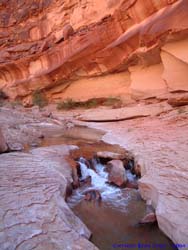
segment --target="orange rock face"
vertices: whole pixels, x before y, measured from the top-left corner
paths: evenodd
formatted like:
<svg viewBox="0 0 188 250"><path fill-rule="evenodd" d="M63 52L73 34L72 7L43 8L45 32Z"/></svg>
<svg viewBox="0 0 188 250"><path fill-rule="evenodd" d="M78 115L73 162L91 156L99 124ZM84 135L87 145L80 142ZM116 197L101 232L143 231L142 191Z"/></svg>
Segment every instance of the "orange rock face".
<svg viewBox="0 0 188 250"><path fill-rule="evenodd" d="M187 69L188 58L184 56L188 42L187 38L188 30L188 9L187 0L174 1L166 0L122 0L116 1L110 0L82 1L57 1L47 0L31 2L22 0L18 4L13 0L0 2L0 87L13 99L20 98L30 103L33 90L42 89L50 100L57 100L67 97L66 90L68 91L73 82L88 80L94 77L98 83L98 77L108 74L116 74L119 80L119 72L126 72L124 87L114 80L108 84L114 87L109 95L119 95L119 89L123 89L121 95L130 95L136 98L144 98L165 93L169 91L188 90L186 80L188 76ZM65 37L65 27L69 22L72 27L71 36ZM151 82L145 76L149 66ZM99 89L97 95L103 96L103 90ZM81 93L84 97L85 88L81 88ZM169 73L173 70L173 78ZM141 82L139 82L139 75L141 75ZM179 69L175 73L174 68ZM70 93L75 96L74 91Z"/></svg>

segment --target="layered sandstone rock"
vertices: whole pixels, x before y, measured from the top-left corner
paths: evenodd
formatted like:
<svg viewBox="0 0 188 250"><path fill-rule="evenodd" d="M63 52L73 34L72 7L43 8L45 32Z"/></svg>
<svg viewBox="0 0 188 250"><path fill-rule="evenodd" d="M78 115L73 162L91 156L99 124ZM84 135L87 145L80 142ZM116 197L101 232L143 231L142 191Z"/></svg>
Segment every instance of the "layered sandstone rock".
<svg viewBox="0 0 188 250"><path fill-rule="evenodd" d="M102 80L101 75L112 74L122 71L126 72L123 86L118 74L113 76L118 80L112 79L113 84L109 84L111 91L103 92L102 88L95 92L92 97L108 95L119 96L126 96L131 93L134 98L145 98L163 93L167 91L187 90L186 80L187 58L183 55L186 50L187 44L188 18L187 20L188 6L186 0L174 1L165 0L157 1L128 0L90 1L55 1L47 0L33 3L23 2L17 5L14 0L2 2L0 8L0 53L1 57L0 74L0 87L9 95L11 99L20 98L29 103L33 101L31 97L33 90L43 89L50 100L66 99L71 91L71 97L78 99L86 99L94 84L90 86L88 82L95 77L98 85ZM74 34L64 41L63 32L63 27L70 23L74 30ZM81 89L79 97L77 93L77 87L72 87L72 83ZM150 81L144 76L150 71ZM173 75L168 73L173 71Z"/></svg>
<svg viewBox="0 0 188 250"><path fill-rule="evenodd" d="M45 137L49 137L52 135L62 134L62 131L66 131L66 121L60 121L54 118L50 118L43 116L43 112L39 112L39 110L34 108L29 110L28 109L24 111L22 107L20 111L18 106L17 109L9 107L2 107L0 110L0 126L3 131L4 140L7 144L9 149L15 151L22 149L28 145L33 146L33 145L37 146L41 143L41 139ZM2 143L2 138L1 141Z"/></svg>
<svg viewBox="0 0 188 250"><path fill-rule="evenodd" d="M90 232L87 228L73 213L65 202L66 187L69 181L72 182L71 172L69 166L63 157L69 152L70 147L62 146L54 146L56 147L37 149L29 153L12 153L0 155L0 172L1 170L0 180L1 184L0 191L1 200L0 205L0 227L1 233L0 242L1 250L12 249L19 249L17 250L28 249L64 250L73 249L78 250L87 249L98 250L95 246L87 240L90 236Z"/></svg>

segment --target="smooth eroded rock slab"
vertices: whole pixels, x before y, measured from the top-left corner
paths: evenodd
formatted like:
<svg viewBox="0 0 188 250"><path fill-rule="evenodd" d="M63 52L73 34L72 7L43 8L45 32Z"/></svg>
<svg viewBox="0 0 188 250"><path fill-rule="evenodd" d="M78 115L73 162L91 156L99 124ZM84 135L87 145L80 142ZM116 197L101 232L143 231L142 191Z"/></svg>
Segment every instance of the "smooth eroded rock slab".
<svg viewBox="0 0 188 250"><path fill-rule="evenodd" d="M69 208L64 199L67 182L72 180L69 166L64 159L64 155L68 153L70 147L62 146L54 146L54 147L35 149L30 153L12 153L0 155L0 208L0 245L1 250L29 250L33 249L42 250L70 250L97 249L94 245L87 240L91 234L87 228L73 213Z"/></svg>
<svg viewBox="0 0 188 250"><path fill-rule="evenodd" d="M163 65L161 64L158 64L147 67L139 66L130 67L129 69L131 73L131 88L130 86L132 96L137 99L142 99L150 97L154 97L164 93L168 91L167 90L165 82L162 78L163 70Z"/></svg>
<svg viewBox="0 0 188 250"><path fill-rule="evenodd" d="M168 104L164 103L161 103L157 105L149 105L145 106L139 105L131 107L126 107L118 109L105 109L85 111L83 114L77 117L79 120L91 122L109 122L126 120L138 118L140 117L155 116L160 114L171 109L171 108Z"/></svg>

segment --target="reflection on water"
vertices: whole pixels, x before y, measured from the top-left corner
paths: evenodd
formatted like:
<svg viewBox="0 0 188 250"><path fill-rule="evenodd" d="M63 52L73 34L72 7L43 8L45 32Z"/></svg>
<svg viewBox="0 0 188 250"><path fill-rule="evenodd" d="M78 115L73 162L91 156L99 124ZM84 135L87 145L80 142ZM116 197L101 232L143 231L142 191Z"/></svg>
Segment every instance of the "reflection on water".
<svg viewBox="0 0 188 250"><path fill-rule="evenodd" d="M172 242L159 230L157 225L143 226L138 226L138 222L143 216L145 212L145 203L140 199L137 191L128 189L124 192L129 196L129 200L124 205L126 209L123 211L116 206L117 205L113 206L111 202L105 201L100 203L94 202L90 202L83 200L72 209L78 217L86 224L91 231L93 235L91 241L102 250L121 249L139 249L142 247L138 244L155 244L152 248L144 247L141 249L161 249L161 247L157 247L156 244L163 244L163 249L169 250L177 248L172 247ZM117 247L117 244L137 244L131 247L125 248Z"/></svg>

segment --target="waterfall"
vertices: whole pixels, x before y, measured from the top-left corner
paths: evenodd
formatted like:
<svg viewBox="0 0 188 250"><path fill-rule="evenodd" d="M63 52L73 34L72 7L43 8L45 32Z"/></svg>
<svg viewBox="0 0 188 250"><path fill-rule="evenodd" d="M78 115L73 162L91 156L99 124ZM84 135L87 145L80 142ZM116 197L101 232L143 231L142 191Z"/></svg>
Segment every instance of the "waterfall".
<svg viewBox="0 0 188 250"><path fill-rule="evenodd" d="M123 190L117 187L111 185L107 183L108 179L108 174L105 170L105 166L103 165L95 158L92 159L92 165L94 169L89 168L89 166L88 162L85 158L81 157L78 161L80 165L81 176L80 180L83 181L88 177L90 176L91 178L91 184L90 186L86 185L84 185L74 191L74 193L69 200L69 204L72 208L73 207L77 204L82 200L83 200L84 194L87 190L94 189L99 191L101 195L103 203L104 202L105 202L105 206L110 206L122 211L126 211L129 198L130 198L129 193L126 192L126 190ZM128 178L131 179L136 177L130 175L132 174L128 170Z"/></svg>
<svg viewBox="0 0 188 250"><path fill-rule="evenodd" d="M86 164L81 161L79 161L81 173L82 178L80 179L82 180L86 179L89 175L89 170L86 165Z"/></svg>
<svg viewBox="0 0 188 250"><path fill-rule="evenodd" d="M101 194L103 198L105 197L119 192L119 188L111 186L108 183L107 185L108 178L108 174L105 170L105 167L101 164L95 159L94 158L92 162L94 165L95 170L88 168L86 164L85 165L86 160L82 157L81 157L78 162L79 162L81 171L82 178L80 179L82 180L86 179L89 175L91 178L91 187L89 188L94 188L100 191Z"/></svg>

